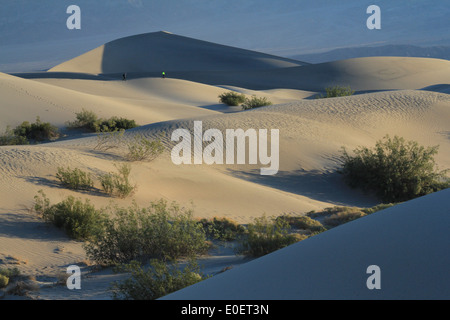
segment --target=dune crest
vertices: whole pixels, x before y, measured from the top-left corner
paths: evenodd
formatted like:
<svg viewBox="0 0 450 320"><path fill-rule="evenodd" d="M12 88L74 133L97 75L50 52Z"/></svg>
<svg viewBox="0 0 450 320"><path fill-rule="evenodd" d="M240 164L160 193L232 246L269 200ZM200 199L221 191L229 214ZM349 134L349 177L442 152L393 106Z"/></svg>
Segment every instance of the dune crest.
<svg viewBox="0 0 450 320"><path fill-rule="evenodd" d="M294 60L242 49L212 43L185 37L161 31L159 32L143 34L119 39L108 43L71 60L49 69L50 72L72 72L98 74L105 74L130 72L168 72L179 71L246 70L269 69L304 65L304 63Z"/></svg>

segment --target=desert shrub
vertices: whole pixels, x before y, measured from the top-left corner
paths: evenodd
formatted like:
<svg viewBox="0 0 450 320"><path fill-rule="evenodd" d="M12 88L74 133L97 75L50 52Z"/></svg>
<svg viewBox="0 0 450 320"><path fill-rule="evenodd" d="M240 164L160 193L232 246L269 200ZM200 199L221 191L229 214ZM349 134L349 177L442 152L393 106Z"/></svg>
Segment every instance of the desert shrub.
<svg viewBox="0 0 450 320"><path fill-rule="evenodd" d="M226 218L219 218L215 217L212 219L201 219L200 221L208 237L219 240L226 241L231 241L236 240L237 237L245 232L245 228L241 225L234 221Z"/></svg>
<svg viewBox="0 0 450 320"><path fill-rule="evenodd" d="M108 119L103 119L98 117L94 112L83 109L82 108L82 112L76 113L76 120L72 122L67 122L67 126L70 128L84 129L91 132L111 132L130 129L134 128L138 126L135 121L120 117L112 117Z"/></svg>
<svg viewBox="0 0 450 320"><path fill-rule="evenodd" d="M12 129L8 126L3 134L0 135L0 146L15 145L25 145L29 144L29 142L26 137L21 136L17 136Z"/></svg>
<svg viewBox="0 0 450 320"><path fill-rule="evenodd" d="M365 208L361 209L361 211L367 214L371 214L376 212L379 211L386 209L395 205L394 203L389 203L391 204L380 204L370 208Z"/></svg>
<svg viewBox="0 0 450 320"><path fill-rule="evenodd" d="M73 170L69 167L65 168L59 167L57 172L56 177L63 185L70 189L75 190L89 190L93 187L94 183L91 177L91 174L83 171L77 168L73 169Z"/></svg>
<svg viewBox="0 0 450 320"><path fill-rule="evenodd" d="M34 141L39 142L43 141L57 138L60 136L58 128L54 126L49 123L45 123L41 122L40 118L38 116L35 123L29 123L27 120L13 130L15 136L24 138L30 141Z"/></svg>
<svg viewBox="0 0 450 320"><path fill-rule="evenodd" d="M0 289L3 288L4 288L8 285L9 281L9 278L1 274L0 275Z"/></svg>
<svg viewBox="0 0 450 320"><path fill-rule="evenodd" d="M236 92L227 92L220 95L219 94L220 102L228 105L229 106L237 106L245 102L245 98L246 99L244 94L240 94Z"/></svg>
<svg viewBox="0 0 450 320"><path fill-rule="evenodd" d="M138 127L138 126L135 121L120 117L113 117L109 119L101 119L96 122L95 127L95 131L98 132L111 132L123 130L126 130Z"/></svg>
<svg viewBox="0 0 450 320"><path fill-rule="evenodd" d="M125 156L128 161L151 161L157 158L164 151L164 147L161 140L151 140L146 138L142 135L135 135L131 142L127 142L128 152Z"/></svg>
<svg viewBox="0 0 450 320"><path fill-rule="evenodd" d="M15 282L13 286L12 287L8 289L7 294L11 295L20 296L25 296L31 291L38 291L39 287L35 282L27 280L22 280Z"/></svg>
<svg viewBox="0 0 450 320"><path fill-rule="evenodd" d="M111 288L114 299L135 300L153 300L164 296L201 281L206 278L200 274L197 264L193 262L190 263L182 270L177 263L168 264L158 260L151 260L149 268L144 269L140 263L136 261L132 261L131 263L115 268L115 272L126 272L131 274L131 277L121 282L115 282Z"/></svg>
<svg viewBox="0 0 450 320"><path fill-rule="evenodd" d="M332 228L337 226L358 219L367 215L359 208L353 207L334 207L332 208L328 208L324 210L330 215L324 219L324 223L328 228Z"/></svg>
<svg viewBox="0 0 450 320"><path fill-rule="evenodd" d="M126 130L120 129L122 130L118 130L107 132L102 132L97 134L97 143L95 147L94 146L94 150L105 151L116 148L123 142L123 138L125 131Z"/></svg>
<svg viewBox="0 0 450 320"><path fill-rule="evenodd" d="M125 198L132 194L136 187L135 185L132 185L129 179L129 176L131 172L131 166L128 164L120 164L122 165L115 164L116 170L117 168L117 173L111 172L107 174L101 175L99 177L100 182L105 193L106 193L112 196L116 196L120 198Z"/></svg>
<svg viewBox="0 0 450 320"><path fill-rule="evenodd" d="M204 230L200 224L192 218L192 211L181 208L175 203L169 204L164 200L153 202L146 208L140 208L135 204L127 208L110 207L108 216L112 217L106 221L104 231L85 245L86 254L90 260L105 265L111 265L128 262L134 260L152 258L163 259L175 259L192 256L206 251L208 247Z"/></svg>
<svg viewBox="0 0 450 320"><path fill-rule="evenodd" d="M79 240L86 240L101 232L106 217L98 210L86 199L84 203L81 199L76 199L72 196L67 197L66 199L59 203L54 205L50 205L50 202L41 189L36 197L35 195L35 209L42 217L45 221L51 223L57 227L63 229L69 237Z"/></svg>
<svg viewBox="0 0 450 320"><path fill-rule="evenodd" d="M0 275L2 275L6 277L11 279L12 278L18 277L20 274L20 272L18 268L7 268L9 269L0 268Z"/></svg>
<svg viewBox="0 0 450 320"><path fill-rule="evenodd" d="M333 86L335 87L329 87L325 88L326 94L317 96L316 98L329 98L336 97L349 96L353 95L355 91L353 90L349 87L337 86Z"/></svg>
<svg viewBox="0 0 450 320"><path fill-rule="evenodd" d="M13 279L19 276L20 275L20 271L16 268L11 269L11 268L6 269L0 268L0 289L3 288L5 288L11 281Z"/></svg>
<svg viewBox="0 0 450 320"><path fill-rule="evenodd" d="M276 218L285 221L292 227L298 229L311 231L309 232L313 233L317 233L321 232L326 231L326 228L318 221L309 217L310 216L292 216L284 215Z"/></svg>
<svg viewBox="0 0 450 320"><path fill-rule="evenodd" d="M72 122L68 122L67 125L69 128L73 128L84 129L91 132L96 132L98 127L97 125L99 120L97 115L92 111L87 111L89 110L82 109L82 111L77 113L76 114L76 120Z"/></svg>
<svg viewBox="0 0 450 320"><path fill-rule="evenodd" d="M350 156L343 147L342 168L340 171L343 175L346 182L353 188L361 188L365 190L373 191L385 202L399 202L408 200L421 196L446 188L450 186L449 180L446 175L447 171L438 171L434 158L438 151L438 146L425 148L414 141L407 141L397 136L393 138L387 136L382 140L377 141L375 148L360 147L354 150L354 156Z"/></svg>
<svg viewBox="0 0 450 320"><path fill-rule="evenodd" d="M242 109L245 110L266 106L272 105L272 101L271 103L266 97L260 97L252 96L252 98L246 98L243 104L242 105Z"/></svg>
<svg viewBox="0 0 450 320"><path fill-rule="evenodd" d="M260 218L255 218L253 223L249 224L247 228L247 234L239 239L239 245L237 249L237 253L255 257L259 257L297 242L308 237L290 233L291 228L287 222L280 219L269 219L264 216Z"/></svg>

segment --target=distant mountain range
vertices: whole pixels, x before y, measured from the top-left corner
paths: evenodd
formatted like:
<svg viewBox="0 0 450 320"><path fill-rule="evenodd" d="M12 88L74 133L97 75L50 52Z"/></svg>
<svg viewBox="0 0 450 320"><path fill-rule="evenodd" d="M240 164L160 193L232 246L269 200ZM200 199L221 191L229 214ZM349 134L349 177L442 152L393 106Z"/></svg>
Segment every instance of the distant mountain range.
<svg viewBox="0 0 450 320"><path fill-rule="evenodd" d="M163 30L201 40L284 57L328 51L338 48L351 48L384 45L404 44L423 47L450 46L449 22L450 8L447 0L426 1L422 0L399 0L377 1L381 8L382 30L369 30L365 24L369 16L366 12L368 6L374 4L374 0L347 0L343 1L329 0L246 0L240 1L212 0L114 0L102 1L80 0L75 1L65 0L16 0L1 2L0 19L0 72L23 72L47 69L80 55L113 40L129 36ZM75 4L81 8L81 30L68 30L66 26L67 6ZM344 57L362 56L353 54Z"/></svg>
<svg viewBox="0 0 450 320"><path fill-rule="evenodd" d="M290 58L310 63L320 63L361 57L382 56L416 57L423 57L443 59L450 60L450 46L444 46L422 47L410 45L384 45L386 46L370 47L358 47L337 49L321 53L303 54L290 56Z"/></svg>

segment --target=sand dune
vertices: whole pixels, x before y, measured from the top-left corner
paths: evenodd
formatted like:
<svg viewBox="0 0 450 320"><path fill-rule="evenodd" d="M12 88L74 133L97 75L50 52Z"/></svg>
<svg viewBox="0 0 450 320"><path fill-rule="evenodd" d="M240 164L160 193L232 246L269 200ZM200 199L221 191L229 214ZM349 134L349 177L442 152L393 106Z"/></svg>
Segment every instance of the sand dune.
<svg viewBox="0 0 450 320"><path fill-rule="evenodd" d="M40 275L59 272L64 266L84 260L81 243L71 241L57 229L45 225L32 211L34 195L42 188L54 204L70 195L90 199L97 207L106 206L113 200L124 207L134 200L141 206L162 198L193 208L197 217L225 216L244 224L261 215L299 214L336 205L369 207L380 202L375 197L347 187L336 172L342 145L351 150L359 146L372 146L386 134L399 135L427 146L440 145L437 163L441 169L450 168L450 97L448 93L450 62L444 60L388 57L354 59L316 65L304 65L300 62L200 41L165 33L154 33L120 39L58 66L44 74L13 76L0 73L0 130L28 121L34 121L36 116L61 128L83 108L93 111L103 118L118 116L136 120L142 126L125 132L124 141L129 141L138 135L161 138L166 149L163 155L154 162L132 162L131 180L138 186L134 197L127 199L112 199L99 192L80 193L61 188L55 177L57 167L64 166L82 169L96 175L114 170L114 162L124 161L125 143L107 152L95 150L98 140L96 134L85 134L42 145L0 147L0 259L3 264L15 257L22 262L19 266L26 273ZM378 239L398 240L397 246L374 256L384 265L389 265L386 258L401 249L413 263L417 257L405 249L404 239L423 240L422 234L418 234L419 211L412 212L410 221L406 218L409 208L434 207L430 220L431 239L442 241L442 232L431 222L444 219L441 214L448 192L443 192L370 217L322 236L257 261L256 266L263 265L260 275L278 258L296 266L291 260L306 255L305 273L314 269L318 262L312 258L317 250L336 250L336 246L349 247L349 251L324 262L334 263L341 269L344 259L362 249L375 250ZM170 135L176 129L193 130L194 121L202 121L204 131L212 127L225 133L227 129L280 129L280 165L275 176L260 176L261 165L174 165L169 155L175 144ZM274 105L246 111L218 103L218 95L228 90L267 97ZM360 93L349 97L312 99L315 94L334 84L349 85ZM275 298L335 297L340 291L335 287L328 296L319 290L306 296L312 282L305 282L308 290L295 292L287 285L285 294ZM250 265L230 274L230 283L247 275L254 268ZM353 283L361 278L356 277L349 282L348 297L371 297L354 290ZM311 281L325 275L321 263ZM290 265L282 273L292 280L293 274ZM366 244L360 241L359 234L371 234ZM229 277L227 273L217 279L219 287ZM121 72L130 72L127 82L120 79ZM161 68L168 72L168 79L160 79ZM397 297L396 292L387 290L386 297ZM273 285L262 281L260 293L265 294L263 286ZM254 299L248 291L242 290L242 295ZM207 291L208 282L197 287ZM223 290L223 298L234 291ZM428 264L423 264L423 271L429 272ZM401 218L408 223L403 227L400 223ZM329 289L324 281L321 290ZM390 265L394 271L399 265Z"/></svg>
<svg viewBox="0 0 450 320"><path fill-rule="evenodd" d="M370 91L404 89L418 89L435 85L448 84L450 80L450 62L446 60L423 58L385 57L369 57L367 58L358 58L297 67L281 68L273 70L229 71L205 72L176 72L170 73L171 77L189 80L214 85L228 85L258 90L282 88L321 92L327 87L338 85L343 86L348 86L357 91Z"/></svg>
<svg viewBox="0 0 450 320"><path fill-rule="evenodd" d="M136 133L155 138L162 133L167 152L159 159L151 163L134 163L131 178L139 186L134 198L141 206L160 198L177 201L182 205L190 207L193 201L196 215L200 217L226 216L244 224L261 214L276 215L288 212L299 214L335 205L370 206L376 204L377 200L345 186L337 174L333 173L337 165L340 147L345 146L351 149L359 145L371 145L387 133L402 135L409 139L416 139L426 145L441 144L438 162L441 168L449 167L450 151L448 139L449 98L447 94L411 90L373 93L341 98L318 100L303 100L260 108L250 111L224 114L217 112L202 114L204 109L193 106L199 102L188 89L185 94L169 89L175 95L167 100L173 103L186 94L187 110L203 110L188 118L150 124L127 132L125 138L131 140ZM113 162L121 159L124 149L116 149L107 154L93 150L98 140L95 136L75 139L37 146L1 147L1 219L3 227L10 226L0 237L1 254L5 257L14 255L29 262L22 269L33 274L56 271L59 266L83 260L81 244L62 239L61 233L51 228L47 229L39 219L23 208L32 208L33 196L42 188L54 203L70 195L91 199L98 206L106 206L111 199L100 195L81 194L63 189L56 182L55 175L57 166L77 167L95 174L114 170ZM259 176L260 165L200 166L176 166L171 162L169 153L174 144L170 139L170 133L177 128L192 129L194 120L203 120L204 130L214 127L223 131L228 128L280 128L280 170L277 176ZM122 87L123 93L114 89L123 83L109 83L101 89L88 82L73 80L74 91L29 80L12 79L22 84L21 80L45 88L50 87L53 93L62 91L66 95L79 95L106 101L115 92L128 98L126 117L137 107L129 101L146 100L146 86L157 88L150 95L161 93L154 79L130 81L129 90ZM36 234L37 230L49 230L40 238L41 250L37 250L34 238L24 234ZM197 85L178 80L164 85L193 88ZM68 254L54 253L58 246L63 246ZM130 205L131 199L117 200L120 205ZM28 227L21 228L10 227L25 222ZM68 117L62 113L57 116L60 122ZM213 90L206 86L199 85L201 90ZM97 95L91 97L95 92L81 93L97 89ZM149 114L155 114L155 109L149 107ZM43 112L45 106L33 110ZM15 113L16 118L25 114ZM145 112L138 119L144 119Z"/></svg>
<svg viewBox="0 0 450 320"><path fill-rule="evenodd" d="M449 242L446 226L449 222L449 202L450 190L446 190L407 202L346 224L233 269L197 284L167 296L161 299L190 300L255 300L362 299L449 299L450 293L447 272L450 258L447 253ZM365 272L370 265L379 265L381 272L381 290L369 290L365 284L370 275Z"/></svg>
<svg viewBox="0 0 450 320"><path fill-rule="evenodd" d="M201 116L213 113L215 111L197 107L217 104L217 95L224 91L218 88L176 80L170 80L164 83L168 86L166 100L147 92L143 89L138 90L128 83L109 81L70 80L68 85L64 88L57 85L65 80L53 80L47 83L0 74L0 92L2 96L2 102L0 112L0 131L8 125L15 126L24 121L34 121L38 115L42 121L50 122L59 127L64 127L66 121L74 121L75 114L84 108L95 112L101 117L121 116L136 119L138 123L142 125L155 122L181 118L197 115ZM176 93L191 92L204 92L194 101L182 101ZM158 91L156 82L154 83L155 91ZM173 89L173 97L168 93Z"/></svg>
<svg viewBox="0 0 450 320"><path fill-rule="evenodd" d="M124 38L110 42L83 55L61 64L49 70L51 72L77 72L99 74L145 72L197 71L216 70L242 70L269 69L303 65L304 63L294 60L216 44L176 35L165 32L156 32Z"/></svg>
<svg viewBox="0 0 450 320"><path fill-rule="evenodd" d="M399 57L378 57L358 58L311 65L302 62L202 41L162 32L157 32L119 39L50 69L50 73L68 72L98 74L111 74L118 78L125 72L129 73L129 77L159 77L162 71L167 72L168 77L181 79L213 85L225 85L257 90L276 89L294 89L310 91L322 91L327 87L337 85L350 86L357 91L404 89L419 89L430 86L446 84L450 81L450 62L446 60L423 58Z"/></svg>

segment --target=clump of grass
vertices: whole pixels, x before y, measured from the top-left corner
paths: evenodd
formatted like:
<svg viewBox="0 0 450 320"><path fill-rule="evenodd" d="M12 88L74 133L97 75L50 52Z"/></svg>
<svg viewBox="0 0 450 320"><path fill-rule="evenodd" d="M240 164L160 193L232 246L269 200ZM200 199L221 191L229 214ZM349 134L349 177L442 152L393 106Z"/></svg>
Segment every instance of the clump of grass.
<svg viewBox="0 0 450 320"><path fill-rule="evenodd" d="M348 86L349 87L337 86L332 86L334 87L329 87L325 88L326 94L324 95L319 95L315 97L318 99L327 98L338 97L349 96L353 95L355 91L353 90Z"/></svg>
<svg viewBox="0 0 450 320"><path fill-rule="evenodd" d="M65 168L59 167L57 172L56 177L63 185L70 189L75 190L89 190L94 187L94 182L91 177L91 174L83 171L77 168L73 169L69 167Z"/></svg>
<svg viewBox="0 0 450 320"><path fill-rule="evenodd" d="M220 96L219 94L220 102L228 105L229 106L238 106L245 102L246 97L245 96L244 94L238 94L240 93L230 91L222 94Z"/></svg>
<svg viewBox="0 0 450 320"><path fill-rule="evenodd" d="M360 211L362 211L367 214L371 214L376 212L379 211L389 208L395 205L395 203L390 203L388 204L380 204L370 208L364 208Z"/></svg>
<svg viewBox="0 0 450 320"><path fill-rule="evenodd" d="M237 249L237 253L255 257L262 256L300 241L307 238L307 236L291 233L291 228L287 222L281 219L269 219L265 216L259 218L255 218L253 223L249 224L247 228L247 234L239 240L239 246Z"/></svg>
<svg viewBox="0 0 450 320"><path fill-rule="evenodd" d="M112 196L115 196L121 198L125 198L132 194L136 187L135 185L132 185L129 179L129 176L131 172L131 166L128 164L115 164L116 170L117 168L117 173L110 172L110 173L98 176L104 192Z"/></svg>
<svg viewBox="0 0 450 320"><path fill-rule="evenodd" d="M97 210L88 200L83 201L70 196L58 204L52 205L51 206L50 201L41 189L35 197L35 211L40 214L44 221L48 222L65 231L69 237L78 240L86 240L92 238L101 231L105 218L101 211Z"/></svg>
<svg viewBox="0 0 450 320"><path fill-rule="evenodd" d="M142 135L136 135L131 142L127 143L128 151L125 157L128 161L151 161L157 158L164 151L164 147L161 140L151 140L146 138Z"/></svg>
<svg viewBox="0 0 450 320"><path fill-rule="evenodd" d="M192 211L181 208L175 203L169 204L164 200L153 202L146 208L140 208L135 204L127 208L120 208L116 206L108 208L108 214L110 218L105 221L104 231L91 240L84 246L89 260L94 261L102 265L114 265L131 261L152 258L164 260L175 260L182 257L190 257L196 254L205 252L208 248L205 232L202 227L192 216Z"/></svg>
<svg viewBox="0 0 450 320"><path fill-rule="evenodd" d="M135 261L115 268L115 272L126 272L132 274L129 278L121 282L115 282L111 288L114 299L135 300L154 300L181 289L199 282L207 278L200 274L196 261L191 261L183 270L176 262L169 264L155 259L150 261L150 265L146 270L139 262Z"/></svg>
<svg viewBox="0 0 450 320"><path fill-rule="evenodd" d="M212 219L201 219L200 222L205 230L208 237L210 237L213 239L224 241L232 241L237 239L237 237L245 233L245 228L241 225L234 221L224 217L222 218L215 217Z"/></svg>
<svg viewBox="0 0 450 320"><path fill-rule="evenodd" d="M13 286L6 292L11 295L22 296L26 296L28 292L33 291L37 291L39 290L39 286L34 282L29 280L22 280L15 282Z"/></svg>
<svg viewBox="0 0 450 320"><path fill-rule="evenodd" d="M313 219L308 216L295 216L283 215L276 218L279 219L283 221L286 221L291 227L302 230L309 231L310 234L315 234L326 231L327 229L317 220Z"/></svg>
<svg viewBox="0 0 450 320"><path fill-rule="evenodd" d="M252 96L252 98L246 98L243 104L242 105L242 110L246 110L260 107L272 105L272 102L270 101L265 97L260 97Z"/></svg>
<svg viewBox="0 0 450 320"><path fill-rule="evenodd" d="M349 222L358 219L367 215L367 214L363 212L360 208L352 207L334 207L332 208L328 208L325 210L329 216L324 219L324 223L328 228L332 228Z"/></svg>

